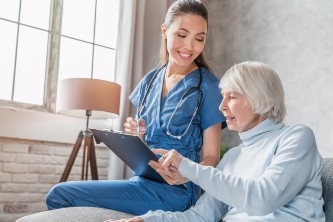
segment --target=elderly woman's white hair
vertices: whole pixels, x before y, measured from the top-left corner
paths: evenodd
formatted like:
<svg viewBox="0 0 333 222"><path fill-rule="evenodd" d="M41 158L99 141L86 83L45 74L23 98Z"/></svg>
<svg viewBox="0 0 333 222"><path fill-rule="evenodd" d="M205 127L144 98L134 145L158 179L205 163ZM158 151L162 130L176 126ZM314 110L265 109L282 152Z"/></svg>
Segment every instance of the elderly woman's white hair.
<svg viewBox="0 0 333 222"><path fill-rule="evenodd" d="M222 91L222 92L233 91L237 92L247 97L252 107L253 112L268 117L272 117L278 122L282 122L286 113L284 98L284 92L280 78L274 70L266 64L258 62L247 61L242 63L237 64L230 68L222 77L219 85Z"/></svg>

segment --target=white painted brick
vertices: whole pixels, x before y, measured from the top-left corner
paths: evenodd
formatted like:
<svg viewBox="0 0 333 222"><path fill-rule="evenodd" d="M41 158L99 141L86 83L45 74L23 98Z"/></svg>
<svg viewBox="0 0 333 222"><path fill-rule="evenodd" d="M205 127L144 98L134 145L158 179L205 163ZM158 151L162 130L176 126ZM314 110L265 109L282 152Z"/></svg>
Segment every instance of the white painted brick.
<svg viewBox="0 0 333 222"><path fill-rule="evenodd" d="M4 162L2 171L5 173L27 173L28 171L28 164L9 163L5 163Z"/></svg>
<svg viewBox="0 0 333 222"><path fill-rule="evenodd" d="M70 175L81 175L81 171L82 171L81 165L79 166L73 166L70 172ZM57 166L55 174L58 175L62 175L63 172L65 168L65 166Z"/></svg>
<svg viewBox="0 0 333 222"><path fill-rule="evenodd" d="M15 215L11 214L0 214L0 221L3 222L11 222L16 221L17 217L16 219Z"/></svg>
<svg viewBox="0 0 333 222"><path fill-rule="evenodd" d="M98 175L102 176L107 175L108 169L109 168L98 168Z"/></svg>
<svg viewBox="0 0 333 222"><path fill-rule="evenodd" d="M68 181L81 181L81 176L75 175L69 175L67 182Z"/></svg>
<svg viewBox="0 0 333 222"><path fill-rule="evenodd" d="M10 182L11 180L11 174L5 174L1 172L0 173L0 182Z"/></svg>
<svg viewBox="0 0 333 222"><path fill-rule="evenodd" d="M58 148L54 149L54 155L64 156L68 156L66 157L70 156L70 155L72 151L73 147L56 147Z"/></svg>
<svg viewBox="0 0 333 222"><path fill-rule="evenodd" d="M31 193L0 193L0 203L15 203L18 201L21 203L27 203L40 202L45 200L45 195L41 194Z"/></svg>
<svg viewBox="0 0 333 222"><path fill-rule="evenodd" d="M109 160L107 159L99 159L99 158L96 160L97 164L98 167L102 167L107 168L109 164Z"/></svg>
<svg viewBox="0 0 333 222"><path fill-rule="evenodd" d="M0 151L0 162L14 162L15 160L15 154L7 153L1 153Z"/></svg>
<svg viewBox="0 0 333 222"><path fill-rule="evenodd" d="M82 168L81 166L73 166L70 172L70 175L76 175L81 176ZM65 166L61 166L63 167L57 167L55 174L62 175L63 172L65 168ZM98 175L101 175L102 173L100 172L102 169L103 174L108 174L107 173L107 168L98 168ZM90 167L88 170L89 174L91 171Z"/></svg>
<svg viewBox="0 0 333 222"><path fill-rule="evenodd" d="M58 184L64 169L71 153L74 145L58 144L60 143L48 144L38 142L33 143L31 142L24 144L24 141L19 143L15 140L6 140L2 145L0 140L0 146L6 144L4 152L2 147L0 150L0 221L4 222L8 221L12 222L25 215L46 210L45 199L48 192L54 185ZM107 169L109 161L109 150L103 146L95 146L96 152L99 180L107 180ZM81 147L78 155L75 161L67 181L81 181L81 171L83 148ZM89 168L89 180L91 179L90 170Z"/></svg>
<svg viewBox="0 0 333 222"><path fill-rule="evenodd" d="M55 166L53 165L36 165L30 164L28 167L28 171L29 173L44 174L53 174L55 171Z"/></svg>
<svg viewBox="0 0 333 222"><path fill-rule="evenodd" d="M40 175L39 182L42 183L57 183L59 182L61 177L57 175Z"/></svg>
<svg viewBox="0 0 333 222"><path fill-rule="evenodd" d="M17 184L11 183L7 183L2 185L2 191L5 192L10 192L14 193L23 192L27 192L28 190L28 188L26 184Z"/></svg>
<svg viewBox="0 0 333 222"><path fill-rule="evenodd" d="M68 157L70 156L74 147L74 145L71 147L60 147L54 150L54 155L56 155ZM82 157L83 155L83 146L81 146L78 152L77 157Z"/></svg>
<svg viewBox="0 0 333 222"><path fill-rule="evenodd" d="M81 175L82 171L82 166L80 165L78 166L73 166L71 170L70 174L75 175Z"/></svg>
<svg viewBox="0 0 333 222"><path fill-rule="evenodd" d="M96 155L98 158L105 159L109 159L109 149L104 147L100 147L96 149Z"/></svg>
<svg viewBox="0 0 333 222"><path fill-rule="evenodd" d="M46 211L47 209L46 203L44 202L42 203L33 203L29 204L28 209L29 212L31 213L35 213L43 211Z"/></svg>
<svg viewBox="0 0 333 222"><path fill-rule="evenodd" d="M27 187L28 191L28 192L35 193L41 193L45 194L48 193L48 192L53 186L59 182L58 180L56 183L48 184L44 183L46 184L34 184L24 185Z"/></svg>
<svg viewBox="0 0 333 222"><path fill-rule="evenodd" d="M60 167L60 165L56 165L55 174L60 175L62 174L65 168L65 165L61 165ZM73 168L72 169L73 171Z"/></svg>
<svg viewBox="0 0 333 222"><path fill-rule="evenodd" d="M21 183L37 183L39 180L39 175L37 174L13 174L12 177L12 182Z"/></svg>
<svg viewBox="0 0 333 222"><path fill-rule="evenodd" d="M42 155L28 154L21 154L16 156L16 162L19 163L25 163L44 164L65 164L66 162L66 160L65 159L61 157L49 156Z"/></svg>
<svg viewBox="0 0 333 222"><path fill-rule="evenodd" d="M18 163L36 163L38 164L43 163L43 156L41 155L25 154L18 154L20 155L16 155L15 161Z"/></svg>
<svg viewBox="0 0 333 222"><path fill-rule="evenodd" d="M67 163L67 159L62 157L50 156L44 156L43 161L43 163L48 164L50 164L55 165L53 164L61 165L65 165Z"/></svg>
<svg viewBox="0 0 333 222"><path fill-rule="evenodd" d="M7 203L5 204L4 205L4 213L9 213L11 214L16 213L29 212L28 205L27 203Z"/></svg>
<svg viewBox="0 0 333 222"><path fill-rule="evenodd" d="M99 176L99 180L107 180L108 179L106 174L105 176L103 175L101 176Z"/></svg>
<svg viewBox="0 0 333 222"><path fill-rule="evenodd" d="M29 146L31 146L27 144L11 143L4 143L2 147L2 151L4 152L13 153L28 153L29 151Z"/></svg>
<svg viewBox="0 0 333 222"><path fill-rule="evenodd" d="M37 154L52 155L54 151L54 147L50 146L40 145L32 145L29 150L29 153L33 154Z"/></svg>

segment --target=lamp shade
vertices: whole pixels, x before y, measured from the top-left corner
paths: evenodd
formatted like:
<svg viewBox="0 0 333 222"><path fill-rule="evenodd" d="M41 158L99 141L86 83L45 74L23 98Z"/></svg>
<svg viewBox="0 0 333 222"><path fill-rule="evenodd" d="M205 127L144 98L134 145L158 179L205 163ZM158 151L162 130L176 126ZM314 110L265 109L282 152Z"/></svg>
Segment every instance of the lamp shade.
<svg viewBox="0 0 333 222"><path fill-rule="evenodd" d="M120 92L121 88L119 84L103 80L94 79L88 78L70 78L68 79L61 80L59 88L58 87L57 108L56 107L57 113L65 115L77 117L86 117L86 111L91 111L91 118L97 118L102 119L119 117L120 96Z"/></svg>

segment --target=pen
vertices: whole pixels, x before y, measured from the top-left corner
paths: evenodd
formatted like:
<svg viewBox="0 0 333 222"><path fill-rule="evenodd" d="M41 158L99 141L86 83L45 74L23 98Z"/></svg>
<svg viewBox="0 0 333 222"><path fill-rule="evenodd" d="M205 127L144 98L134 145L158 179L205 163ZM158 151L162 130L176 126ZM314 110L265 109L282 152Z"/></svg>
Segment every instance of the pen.
<svg viewBox="0 0 333 222"><path fill-rule="evenodd" d="M136 118L137 129L139 135L140 133L140 128L139 121L139 117L137 114L135 120Z"/></svg>

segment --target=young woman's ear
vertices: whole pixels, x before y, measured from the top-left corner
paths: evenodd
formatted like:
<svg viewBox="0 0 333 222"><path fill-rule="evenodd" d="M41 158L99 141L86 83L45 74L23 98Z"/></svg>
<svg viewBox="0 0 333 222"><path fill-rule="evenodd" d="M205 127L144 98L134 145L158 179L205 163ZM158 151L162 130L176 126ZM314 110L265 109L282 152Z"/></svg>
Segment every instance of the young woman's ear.
<svg viewBox="0 0 333 222"><path fill-rule="evenodd" d="M161 27L161 33L163 38L166 39L167 39L167 30L165 24L162 24Z"/></svg>

